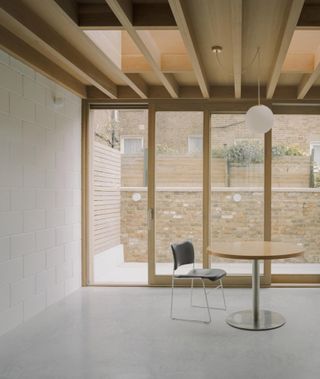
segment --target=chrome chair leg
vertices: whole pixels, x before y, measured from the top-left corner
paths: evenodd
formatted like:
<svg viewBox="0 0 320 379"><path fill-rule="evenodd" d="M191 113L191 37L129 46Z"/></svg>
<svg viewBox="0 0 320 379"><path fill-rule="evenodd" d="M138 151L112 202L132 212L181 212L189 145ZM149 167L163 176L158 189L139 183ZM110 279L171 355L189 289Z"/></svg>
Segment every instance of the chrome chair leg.
<svg viewBox="0 0 320 379"><path fill-rule="evenodd" d="M211 290L206 290L207 295L208 294L213 290L220 289L221 287L223 302L223 307L215 307L209 306L209 309L219 310L223 310L225 311L227 309L223 285L222 282L221 278L219 281L220 283L219 285ZM192 296L193 290L193 282L192 280L191 291L191 305L192 307L201 308L206 308L206 306L204 306L193 304L193 294Z"/></svg>
<svg viewBox="0 0 320 379"><path fill-rule="evenodd" d="M172 277L171 302L170 315L171 320L186 321L199 323L203 323L207 324L211 323L211 319L210 310L207 297L206 290L203 280L201 278L204 289L205 296L209 318L208 320L191 319L187 318L178 318L173 316L173 312L174 294L174 274ZM192 288L193 286L193 278L192 280ZM192 302L192 297L191 300Z"/></svg>
<svg viewBox="0 0 320 379"><path fill-rule="evenodd" d="M192 307L193 305L193 293L194 283L194 279L191 279L191 294L190 303Z"/></svg>
<svg viewBox="0 0 320 379"><path fill-rule="evenodd" d="M209 323L211 323L211 317L209 305L208 301L206 288L204 282L204 281L205 280L201 279L203 287L205 298L206 303L207 307L208 314L209 320L208 324Z"/></svg>
<svg viewBox="0 0 320 379"><path fill-rule="evenodd" d="M171 298L171 303L170 314L170 318L173 319L174 319L172 315L173 311L173 298L174 292L173 294L174 290L174 275L172 275L172 283Z"/></svg>
<svg viewBox="0 0 320 379"><path fill-rule="evenodd" d="M223 284L221 278L220 280L220 285L222 293L223 300L224 304L224 309L222 310L227 310L226 302L225 297Z"/></svg>

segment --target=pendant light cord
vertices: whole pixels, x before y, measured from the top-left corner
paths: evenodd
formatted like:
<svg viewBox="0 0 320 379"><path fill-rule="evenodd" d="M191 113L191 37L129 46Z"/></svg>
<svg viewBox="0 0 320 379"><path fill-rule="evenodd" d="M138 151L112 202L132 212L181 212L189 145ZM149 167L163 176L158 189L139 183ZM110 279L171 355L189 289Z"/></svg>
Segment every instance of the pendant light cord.
<svg viewBox="0 0 320 379"><path fill-rule="evenodd" d="M257 74L258 94L258 104L259 106L261 102L260 101L261 96L260 89L260 60L261 56L260 51L260 45L257 49L255 54L252 60L246 68L241 71L241 75L242 74L250 68L253 64L257 58L258 71ZM218 64L222 70L228 74L228 75L233 76L233 73L227 71L222 64L220 60L218 54L220 53L216 52L215 53L216 59Z"/></svg>
<svg viewBox="0 0 320 379"><path fill-rule="evenodd" d="M216 60L218 64L222 71L224 71L227 75L232 76L234 75L233 70L232 72L227 70L223 65L219 57L219 54L221 54L217 52L213 53L215 54ZM244 68L242 69L241 74L247 73L246 72L254 63L259 54L260 50L260 47L258 47L252 59L248 65Z"/></svg>
<svg viewBox="0 0 320 379"><path fill-rule="evenodd" d="M258 105L260 105L260 48L259 46L257 50L258 60L258 72L257 76L258 86Z"/></svg>

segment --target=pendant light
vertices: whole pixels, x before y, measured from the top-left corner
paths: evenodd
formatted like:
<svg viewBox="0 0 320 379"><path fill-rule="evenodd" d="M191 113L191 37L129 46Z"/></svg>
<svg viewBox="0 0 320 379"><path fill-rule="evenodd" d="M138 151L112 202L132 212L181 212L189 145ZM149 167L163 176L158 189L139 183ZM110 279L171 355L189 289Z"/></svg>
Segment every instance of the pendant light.
<svg viewBox="0 0 320 379"><path fill-rule="evenodd" d="M273 126L274 116L270 108L264 105L260 104L260 48L258 48L258 105L253 106L247 111L246 116L246 125L252 133L265 133L269 131Z"/></svg>

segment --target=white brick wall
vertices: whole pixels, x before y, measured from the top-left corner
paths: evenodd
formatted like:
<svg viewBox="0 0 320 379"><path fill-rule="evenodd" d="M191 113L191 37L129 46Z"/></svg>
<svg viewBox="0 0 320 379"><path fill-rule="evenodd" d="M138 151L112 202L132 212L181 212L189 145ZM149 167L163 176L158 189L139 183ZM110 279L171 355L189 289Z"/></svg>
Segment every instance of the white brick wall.
<svg viewBox="0 0 320 379"><path fill-rule="evenodd" d="M81 237L80 233L81 217L80 201L81 197L81 104L80 99L7 54L0 50L0 335L10 330L81 286ZM54 109L53 96L63 97L65 101L63 108Z"/></svg>

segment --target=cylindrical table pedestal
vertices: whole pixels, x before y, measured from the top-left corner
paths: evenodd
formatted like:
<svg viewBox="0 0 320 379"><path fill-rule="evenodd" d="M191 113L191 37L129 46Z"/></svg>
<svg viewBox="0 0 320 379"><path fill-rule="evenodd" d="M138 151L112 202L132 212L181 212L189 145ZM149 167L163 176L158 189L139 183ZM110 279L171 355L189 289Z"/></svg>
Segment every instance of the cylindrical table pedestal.
<svg viewBox="0 0 320 379"><path fill-rule="evenodd" d="M286 321L282 315L278 313L267 310L260 310L259 303L260 284L259 261L258 259L253 260L252 273L253 310L245 310L236 312L229 315L226 321L229 325L240 329L251 330L268 330L277 328L285 324Z"/></svg>

